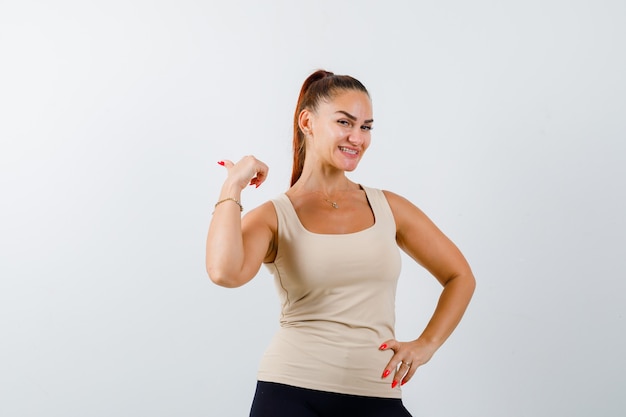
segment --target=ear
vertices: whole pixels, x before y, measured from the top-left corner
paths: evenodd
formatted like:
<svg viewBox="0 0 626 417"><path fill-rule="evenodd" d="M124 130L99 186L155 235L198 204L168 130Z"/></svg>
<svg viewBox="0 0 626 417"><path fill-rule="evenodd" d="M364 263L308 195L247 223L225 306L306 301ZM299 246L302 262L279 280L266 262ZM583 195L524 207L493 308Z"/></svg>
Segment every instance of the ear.
<svg viewBox="0 0 626 417"><path fill-rule="evenodd" d="M300 130L307 136L312 133L312 117L313 115L311 111L307 109L303 109L299 115L298 121Z"/></svg>

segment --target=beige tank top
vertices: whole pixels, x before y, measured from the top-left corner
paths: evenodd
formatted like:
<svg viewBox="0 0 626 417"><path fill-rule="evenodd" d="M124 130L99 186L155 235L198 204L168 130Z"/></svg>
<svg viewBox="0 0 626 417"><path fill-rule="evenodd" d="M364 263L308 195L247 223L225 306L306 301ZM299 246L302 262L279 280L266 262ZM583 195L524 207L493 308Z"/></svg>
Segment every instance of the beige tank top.
<svg viewBox="0 0 626 417"><path fill-rule="evenodd" d="M381 374L394 352L378 350L381 343L394 337L396 288L401 263L399 250L395 240L396 228L392 212L382 191L363 187L375 218L374 225L364 230L348 234L319 234L310 232L302 225L290 200L284 194L273 200L278 220L278 241L276 258L273 263L266 264L273 275L281 303L280 327L262 358L258 374L259 381L275 382L311 389L349 394L388 398L401 398L399 388L391 389L391 378L381 379Z"/></svg>

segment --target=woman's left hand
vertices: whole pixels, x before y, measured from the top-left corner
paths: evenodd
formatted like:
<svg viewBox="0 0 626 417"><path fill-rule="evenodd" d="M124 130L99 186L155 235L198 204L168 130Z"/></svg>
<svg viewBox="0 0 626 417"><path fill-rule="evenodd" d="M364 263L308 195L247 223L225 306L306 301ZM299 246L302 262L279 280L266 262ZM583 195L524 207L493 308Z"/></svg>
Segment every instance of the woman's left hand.
<svg viewBox="0 0 626 417"><path fill-rule="evenodd" d="M394 354L384 370L382 376L383 379L394 373L391 387L395 388L398 384L403 385L411 379L419 366L423 365L429 361L433 355L436 349L420 339L410 342L400 342L394 339L383 342L379 348L382 352L390 349L394 351Z"/></svg>

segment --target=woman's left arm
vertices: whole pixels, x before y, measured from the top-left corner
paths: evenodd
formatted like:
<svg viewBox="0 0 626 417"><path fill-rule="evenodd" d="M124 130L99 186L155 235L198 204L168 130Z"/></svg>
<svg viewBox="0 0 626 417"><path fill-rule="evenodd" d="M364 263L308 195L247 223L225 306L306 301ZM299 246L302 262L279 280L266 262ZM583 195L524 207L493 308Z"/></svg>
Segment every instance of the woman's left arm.
<svg viewBox="0 0 626 417"><path fill-rule="evenodd" d="M395 370L392 388L410 380L418 367L428 362L435 352L447 339L459 323L469 303L475 288L475 280L469 265L460 251L421 210L404 198L388 191L384 191L386 197L392 210L396 224L396 239L399 247L432 274L442 284L443 289L434 313L426 327L419 337L412 342L385 341L381 346L381 350L393 349L394 354L383 373L383 379Z"/></svg>

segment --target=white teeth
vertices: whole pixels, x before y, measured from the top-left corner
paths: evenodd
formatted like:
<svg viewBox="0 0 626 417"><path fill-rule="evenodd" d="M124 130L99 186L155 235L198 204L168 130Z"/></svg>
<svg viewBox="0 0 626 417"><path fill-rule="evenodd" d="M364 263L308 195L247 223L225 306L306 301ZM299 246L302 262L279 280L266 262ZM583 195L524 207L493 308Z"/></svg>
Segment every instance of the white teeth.
<svg viewBox="0 0 626 417"><path fill-rule="evenodd" d="M339 147L339 149L343 152L349 153L355 155L359 152L358 151L351 149L343 147Z"/></svg>

